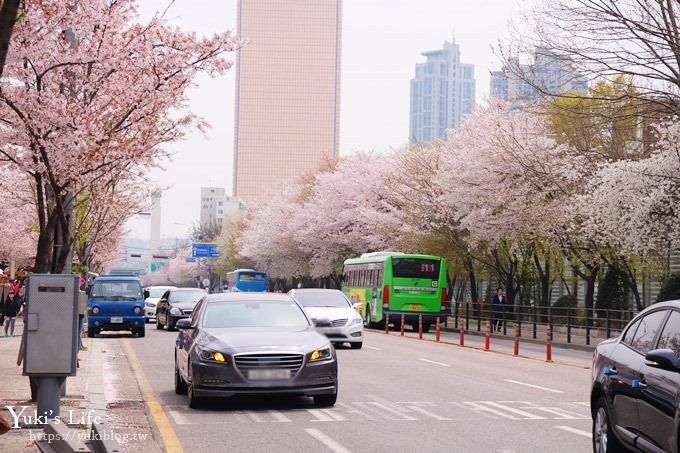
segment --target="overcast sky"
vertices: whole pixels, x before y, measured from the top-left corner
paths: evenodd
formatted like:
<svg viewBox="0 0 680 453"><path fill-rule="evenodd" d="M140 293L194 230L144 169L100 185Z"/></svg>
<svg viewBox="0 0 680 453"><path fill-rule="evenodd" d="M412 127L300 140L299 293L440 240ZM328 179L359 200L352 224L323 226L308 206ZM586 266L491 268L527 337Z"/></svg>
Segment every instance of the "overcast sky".
<svg viewBox="0 0 680 453"><path fill-rule="evenodd" d="M526 0L344 0L343 7L340 150L342 156L357 150L387 150L407 143L409 122L409 81L413 77L415 63L425 61L420 52L441 48L444 41L454 36L461 49L461 62L475 64L477 103L483 102L489 91L489 71L501 66L492 50L501 36L507 35L509 20L519 21L520 7L527 4ZM186 235L200 216L200 186L226 187L230 194L232 179L235 77L233 69L225 76L215 79L200 77L189 93L191 110L211 123L212 128L205 133L196 132L188 135L185 141L167 146L174 154L173 160L163 164L164 170L153 170L151 178L167 189L162 198L162 236L170 238ZM173 23L200 36L226 30L236 31L236 0L175 0L167 15ZM165 9L171 0L144 0L139 2L141 20L146 21L157 12ZM148 238L149 219L139 217L127 223L133 237Z"/></svg>

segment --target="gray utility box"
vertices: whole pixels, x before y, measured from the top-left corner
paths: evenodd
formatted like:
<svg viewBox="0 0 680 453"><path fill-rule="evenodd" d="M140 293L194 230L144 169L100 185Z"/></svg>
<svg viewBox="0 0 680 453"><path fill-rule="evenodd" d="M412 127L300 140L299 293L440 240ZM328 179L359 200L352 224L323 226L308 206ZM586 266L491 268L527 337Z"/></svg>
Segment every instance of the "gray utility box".
<svg viewBox="0 0 680 453"><path fill-rule="evenodd" d="M78 344L78 304L79 282L78 276L57 274L35 274L29 276L28 281L26 306L24 311L25 321L25 354L23 374L37 376L75 376Z"/></svg>

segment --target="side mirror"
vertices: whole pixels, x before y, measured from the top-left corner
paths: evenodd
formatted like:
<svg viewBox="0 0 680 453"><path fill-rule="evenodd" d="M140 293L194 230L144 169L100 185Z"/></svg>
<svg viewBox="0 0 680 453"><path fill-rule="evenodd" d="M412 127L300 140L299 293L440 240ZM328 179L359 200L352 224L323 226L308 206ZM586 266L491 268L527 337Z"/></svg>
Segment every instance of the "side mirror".
<svg viewBox="0 0 680 453"><path fill-rule="evenodd" d="M362 304L360 302L359 303L355 303L351 306L356 310L360 310L362 308Z"/></svg>
<svg viewBox="0 0 680 453"><path fill-rule="evenodd" d="M187 318L184 318L177 321L176 326L179 329L184 329L184 330L188 329L192 329L194 328L191 324L191 319Z"/></svg>
<svg viewBox="0 0 680 453"><path fill-rule="evenodd" d="M645 358L647 367L648 366L674 372L680 371L680 360L675 352L669 349L656 349L648 352Z"/></svg>
<svg viewBox="0 0 680 453"><path fill-rule="evenodd" d="M143 295L144 297L144 299L146 299L150 297L150 293L148 289L144 289Z"/></svg>
<svg viewBox="0 0 680 453"><path fill-rule="evenodd" d="M322 319L318 319L314 320L315 327L330 327L331 325L331 320L327 318L320 318Z"/></svg>

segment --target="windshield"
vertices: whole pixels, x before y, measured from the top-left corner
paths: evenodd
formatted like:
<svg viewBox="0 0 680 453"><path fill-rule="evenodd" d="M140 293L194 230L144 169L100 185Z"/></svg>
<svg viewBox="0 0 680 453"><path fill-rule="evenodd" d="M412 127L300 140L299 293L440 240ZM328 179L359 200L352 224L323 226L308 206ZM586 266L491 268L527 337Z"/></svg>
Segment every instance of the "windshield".
<svg viewBox="0 0 680 453"><path fill-rule="evenodd" d="M149 297L152 298L159 298L170 288L162 287L150 287L149 289L148 287L149 293Z"/></svg>
<svg viewBox="0 0 680 453"><path fill-rule="evenodd" d="M179 291L170 291L170 298L169 302L172 303L193 302L197 302L201 298L207 294L205 290L195 289L197 290Z"/></svg>
<svg viewBox="0 0 680 453"><path fill-rule="evenodd" d="M240 272L239 275L239 279L242 281L251 281L264 282L266 279L266 275L265 273L257 272Z"/></svg>
<svg viewBox="0 0 680 453"><path fill-rule="evenodd" d="M295 291L295 298L299 303L305 307L322 307L345 308L351 307L343 293L339 291Z"/></svg>
<svg viewBox="0 0 680 453"><path fill-rule="evenodd" d="M133 280L127 281L122 280L116 281L99 281L101 282L95 281L90 294L90 298L101 298L127 300L137 300L142 299L142 288L138 281Z"/></svg>
<svg viewBox="0 0 680 453"><path fill-rule="evenodd" d="M231 301L222 303L211 303L207 305L204 317L204 328L241 328L245 327L256 328L287 328L301 330L309 327L309 322L300 308L296 303L285 301L250 301L246 302Z"/></svg>
<svg viewBox="0 0 680 453"><path fill-rule="evenodd" d="M426 259L402 258L393 258L392 262L393 268L393 276L396 278L417 278L435 280L439 279L440 262Z"/></svg>

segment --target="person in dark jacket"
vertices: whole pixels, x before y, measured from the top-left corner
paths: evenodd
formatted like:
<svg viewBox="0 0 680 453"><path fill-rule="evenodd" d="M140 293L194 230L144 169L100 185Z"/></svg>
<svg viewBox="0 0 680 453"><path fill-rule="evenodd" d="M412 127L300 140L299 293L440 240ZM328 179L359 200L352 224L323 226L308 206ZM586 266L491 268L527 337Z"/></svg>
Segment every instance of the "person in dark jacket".
<svg viewBox="0 0 680 453"><path fill-rule="evenodd" d="M4 324L5 336L8 337L13 336L16 318L20 308L18 301L16 299L16 294L12 289L9 293L8 298L3 302L2 309L2 315L4 320Z"/></svg>
<svg viewBox="0 0 680 453"><path fill-rule="evenodd" d="M507 304L507 298L504 296L502 287L498 287L496 295L492 298L492 314L493 318L492 323L492 329L493 331L497 330L500 331L504 320L504 315L505 307Z"/></svg>

